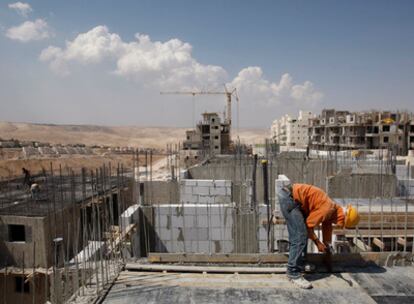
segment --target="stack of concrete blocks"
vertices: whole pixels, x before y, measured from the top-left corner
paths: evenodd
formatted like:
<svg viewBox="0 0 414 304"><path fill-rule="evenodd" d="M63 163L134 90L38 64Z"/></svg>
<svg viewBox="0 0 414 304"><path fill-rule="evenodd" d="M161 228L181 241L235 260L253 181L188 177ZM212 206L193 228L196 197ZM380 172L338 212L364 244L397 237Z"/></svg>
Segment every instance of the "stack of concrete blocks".
<svg viewBox="0 0 414 304"><path fill-rule="evenodd" d="M185 204L230 204L232 201L232 185L230 180L201 180L185 179L180 181L180 203Z"/></svg>
<svg viewBox="0 0 414 304"><path fill-rule="evenodd" d="M231 204L214 204L192 203L188 202L185 204L174 204L158 205L154 207L154 229L157 235L156 251L163 252L173 252L212 253L232 253L234 248L233 235L233 214L234 210Z"/></svg>

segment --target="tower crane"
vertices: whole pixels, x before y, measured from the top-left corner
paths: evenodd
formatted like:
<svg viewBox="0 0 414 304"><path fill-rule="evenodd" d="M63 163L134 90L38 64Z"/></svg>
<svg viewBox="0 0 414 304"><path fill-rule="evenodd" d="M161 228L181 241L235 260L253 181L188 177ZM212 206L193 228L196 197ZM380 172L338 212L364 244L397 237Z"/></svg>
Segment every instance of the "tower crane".
<svg viewBox="0 0 414 304"><path fill-rule="evenodd" d="M232 96L234 96L237 102L237 107L239 104L239 98L237 93L237 89L235 87L234 89L229 91L225 85L224 88L224 92L222 91L168 91L160 92L161 95L190 95L194 97L197 95L225 95L227 104L226 109L226 113L225 122L229 124L231 127L232 117ZM237 127L239 127L239 123L238 118L239 114L239 110L237 108Z"/></svg>

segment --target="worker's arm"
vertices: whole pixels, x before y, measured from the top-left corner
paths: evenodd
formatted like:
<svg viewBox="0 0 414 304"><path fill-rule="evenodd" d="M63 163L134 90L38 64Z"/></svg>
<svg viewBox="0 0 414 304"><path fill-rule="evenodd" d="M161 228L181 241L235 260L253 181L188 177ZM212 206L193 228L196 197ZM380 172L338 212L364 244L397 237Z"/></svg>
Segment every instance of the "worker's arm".
<svg viewBox="0 0 414 304"><path fill-rule="evenodd" d="M326 221L322 222L322 231L323 241L325 245L327 245L331 244L332 240L332 234L333 230L332 223L331 221Z"/></svg>

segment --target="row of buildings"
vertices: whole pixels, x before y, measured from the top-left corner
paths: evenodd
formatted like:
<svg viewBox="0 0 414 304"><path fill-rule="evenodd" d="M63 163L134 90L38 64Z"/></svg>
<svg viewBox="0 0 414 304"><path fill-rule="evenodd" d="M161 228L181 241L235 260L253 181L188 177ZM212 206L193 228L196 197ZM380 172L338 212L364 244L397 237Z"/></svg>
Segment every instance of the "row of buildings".
<svg viewBox="0 0 414 304"><path fill-rule="evenodd" d="M334 109L323 109L320 115L315 115L310 112L300 111L298 118L294 118L288 115L283 116L282 118L274 121L271 128L272 137L275 142L282 146L302 148L308 148L320 150L336 151L354 149L392 149L399 155L407 155L408 151L414 149L414 114L407 112L375 111L363 112L338 111Z"/></svg>

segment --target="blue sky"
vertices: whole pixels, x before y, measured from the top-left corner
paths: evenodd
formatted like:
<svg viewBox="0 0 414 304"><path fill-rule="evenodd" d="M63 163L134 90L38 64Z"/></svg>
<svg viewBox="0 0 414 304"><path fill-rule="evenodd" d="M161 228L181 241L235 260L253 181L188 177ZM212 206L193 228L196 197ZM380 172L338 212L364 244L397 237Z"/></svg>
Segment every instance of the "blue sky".
<svg viewBox="0 0 414 304"><path fill-rule="evenodd" d="M9 7L14 1L1 0L0 5L0 80L2 84L0 92L0 120L54 123L73 123L119 125L188 126L192 124L192 98L185 96L159 96L159 90L221 89L223 82L238 89L240 94L240 127L269 127L273 119L285 113L295 114L299 108L317 112L326 107L353 110L388 109L413 111L412 91L414 80L414 1L55 1L21 1L30 5L31 11L24 13L22 9ZM224 101L223 97L200 97L195 98L197 115L204 110L223 111ZM149 36L137 43L136 33ZM179 39L178 43L169 44L170 39ZM103 40L104 46L95 45Z"/></svg>

